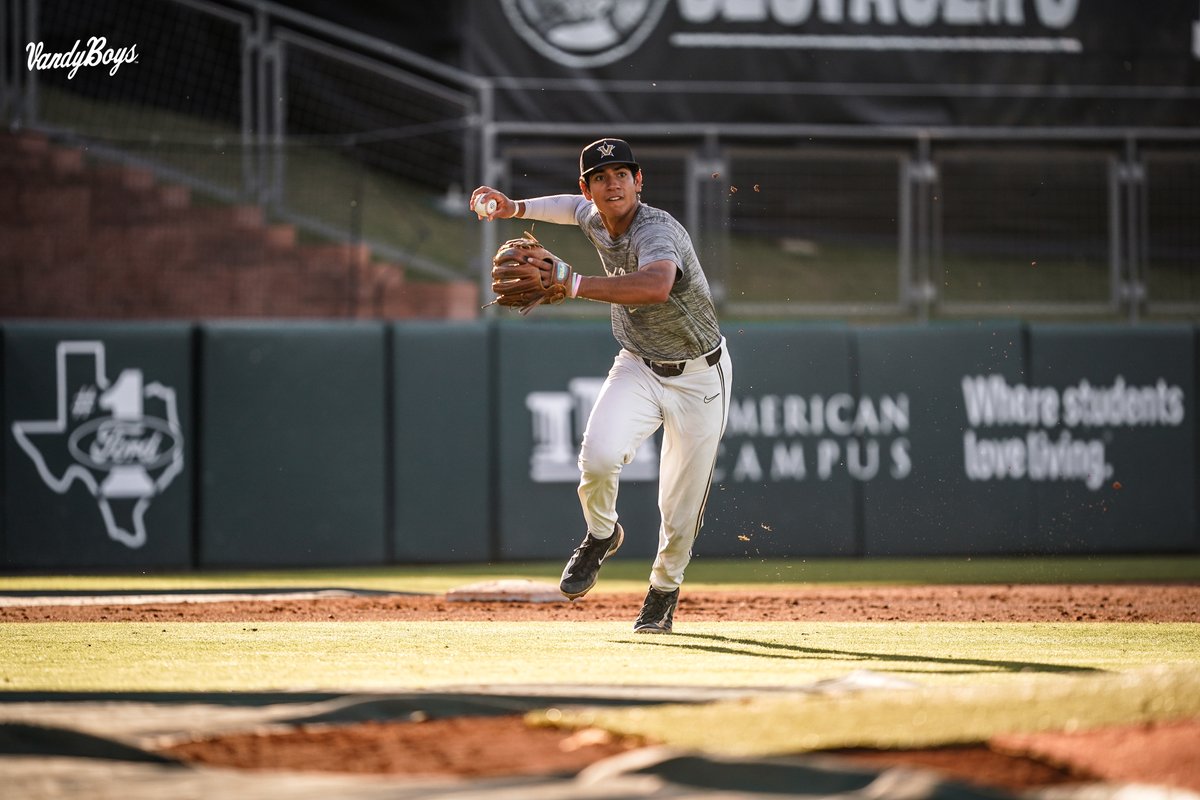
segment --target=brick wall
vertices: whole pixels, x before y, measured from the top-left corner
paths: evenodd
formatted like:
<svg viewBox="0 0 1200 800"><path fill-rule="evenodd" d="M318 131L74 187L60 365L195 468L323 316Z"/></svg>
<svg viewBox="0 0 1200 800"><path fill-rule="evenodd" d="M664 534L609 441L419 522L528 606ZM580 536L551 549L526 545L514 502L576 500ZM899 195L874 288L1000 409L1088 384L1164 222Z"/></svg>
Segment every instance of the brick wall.
<svg viewBox="0 0 1200 800"><path fill-rule="evenodd" d="M478 286L469 281L438 283L406 280L403 265L377 262L362 244L298 244L294 227L269 223L258 206L216 206L196 204L188 188L158 182L150 170L89 162L82 150L56 145L40 134L0 134L0 317L131 319L256 317L473 319L479 314Z"/></svg>

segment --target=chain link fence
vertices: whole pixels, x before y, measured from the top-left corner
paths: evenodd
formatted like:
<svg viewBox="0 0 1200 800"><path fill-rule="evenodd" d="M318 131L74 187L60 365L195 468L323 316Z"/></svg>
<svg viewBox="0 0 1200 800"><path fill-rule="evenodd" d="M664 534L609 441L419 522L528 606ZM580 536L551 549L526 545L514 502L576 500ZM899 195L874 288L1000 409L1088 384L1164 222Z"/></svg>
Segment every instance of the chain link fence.
<svg viewBox="0 0 1200 800"><path fill-rule="evenodd" d="M261 235L229 239L229 265L267 261L280 242L336 246L325 255L346 261L339 280L315 290L345 295L344 315L372 314L357 285L363 252L416 281L471 280L486 292L488 257L498 242L531 226L526 220L479 225L466 207L471 187L490 182L516 198L576 191L578 147L602 134L630 138L646 172L643 200L675 214L692 232L714 290L727 313L747 317L928 318L983 315L1137 319L1200 316L1200 128L1177 131L851 129L773 125L706 126L660 124L541 126L496 122L490 113L490 82L373 39L272 4L235 0L2 0L4 24L0 105L10 130L35 130L82 151L89 161L142 171L118 179L183 187L192 206L228 230L260 226ZM137 44L138 62L117 68L31 69L25 48L33 43L59 48L104 34L112 48ZM542 224L535 233L583 271L598 271L598 258L578 233ZM563 304L548 314L603 315L600 304ZM165 256L152 248L133 248L124 257L145 259L149 271ZM214 284L199 274L182 291L206 292Z"/></svg>

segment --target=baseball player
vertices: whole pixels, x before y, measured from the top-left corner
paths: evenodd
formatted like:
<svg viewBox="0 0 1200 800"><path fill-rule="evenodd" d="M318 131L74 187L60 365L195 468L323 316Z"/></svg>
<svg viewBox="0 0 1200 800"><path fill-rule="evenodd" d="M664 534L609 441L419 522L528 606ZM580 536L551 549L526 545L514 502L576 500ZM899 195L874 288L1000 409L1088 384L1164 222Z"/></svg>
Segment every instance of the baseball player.
<svg viewBox="0 0 1200 800"><path fill-rule="evenodd" d="M703 517L719 446L728 419L732 370L727 344L720 330L710 289L687 230L671 215L640 201L644 176L627 141L606 137L584 147L579 157L579 193L513 200L494 188L482 185L473 191L470 205L485 219L520 218L579 226L599 253L605 276L581 275L559 260L554 263L567 297L610 303L613 335L621 346L588 420L579 457L581 476L578 492L588 531L563 570L560 589L567 598L581 598L595 585L603 561L619 549L625 536L616 511L619 475L643 441L661 426L664 430L660 469L659 506L661 517L659 543L644 604L634 626L635 632L670 633L680 588Z"/></svg>

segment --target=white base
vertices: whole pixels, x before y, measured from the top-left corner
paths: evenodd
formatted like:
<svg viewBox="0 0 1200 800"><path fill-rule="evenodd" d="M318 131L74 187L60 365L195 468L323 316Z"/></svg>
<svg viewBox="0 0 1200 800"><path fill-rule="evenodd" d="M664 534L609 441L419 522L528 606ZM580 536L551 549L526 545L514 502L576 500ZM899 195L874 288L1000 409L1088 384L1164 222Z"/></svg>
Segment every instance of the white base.
<svg viewBox="0 0 1200 800"><path fill-rule="evenodd" d="M570 602L561 592L557 585L523 579L503 579L476 583L454 588L446 593L446 600L452 602L529 602L536 603L559 602Z"/></svg>

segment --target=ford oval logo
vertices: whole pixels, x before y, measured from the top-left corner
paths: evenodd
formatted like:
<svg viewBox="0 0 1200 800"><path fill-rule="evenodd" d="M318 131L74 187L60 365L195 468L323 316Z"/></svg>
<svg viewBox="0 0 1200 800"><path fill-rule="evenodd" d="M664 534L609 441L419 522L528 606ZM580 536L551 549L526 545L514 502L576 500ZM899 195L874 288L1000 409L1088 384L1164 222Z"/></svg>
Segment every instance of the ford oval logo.
<svg viewBox="0 0 1200 800"><path fill-rule="evenodd" d="M83 424L72 432L68 441L69 452L79 462L94 469L106 470L123 466L141 466L148 470L164 466L174 459L179 446L179 436L166 421L152 417L145 417L138 420L118 420L111 418L96 419Z"/></svg>

